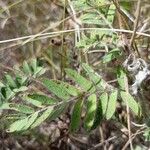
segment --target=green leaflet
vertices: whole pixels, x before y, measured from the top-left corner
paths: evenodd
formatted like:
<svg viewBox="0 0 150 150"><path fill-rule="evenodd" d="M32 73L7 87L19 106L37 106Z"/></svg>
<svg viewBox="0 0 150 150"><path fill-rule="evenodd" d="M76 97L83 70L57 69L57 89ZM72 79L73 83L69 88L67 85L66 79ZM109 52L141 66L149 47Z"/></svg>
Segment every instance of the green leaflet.
<svg viewBox="0 0 150 150"><path fill-rule="evenodd" d="M5 86L0 80L0 88Z"/></svg>
<svg viewBox="0 0 150 150"><path fill-rule="evenodd" d="M117 70L117 78L119 85L122 90L125 90L125 82L126 74L123 69L119 67Z"/></svg>
<svg viewBox="0 0 150 150"><path fill-rule="evenodd" d="M53 93L58 97L64 100L68 100L70 98L70 94L69 94L64 86L55 82L56 81L45 79L43 79L43 83L45 87L47 87L49 91Z"/></svg>
<svg viewBox="0 0 150 150"><path fill-rule="evenodd" d="M106 114L106 112L108 104L108 99L109 101L108 97L108 93L104 92L106 93L104 93L100 96L100 100L102 109L103 116L107 115Z"/></svg>
<svg viewBox="0 0 150 150"><path fill-rule="evenodd" d="M19 104L20 105L16 104L13 104L12 107L16 108L18 111L26 114L30 114L34 112L34 109L28 106ZM10 107L11 107L11 106L10 105Z"/></svg>
<svg viewBox="0 0 150 150"><path fill-rule="evenodd" d="M30 126L34 123L38 116L38 112L33 113L29 118L28 116L28 119L27 123L23 128L23 130L28 130L26 129L30 128Z"/></svg>
<svg viewBox="0 0 150 150"><path fill-rule="evenodd" d="M34 72L36 72L37 68L37 59L32 59L31 63L30 64L33 71Z"/></svg>
<svg viewBox="0 0 150 150"><path fill-rule="evenodd" d="M28 78L24 76L19 75L19 73L17 73L16 76L16 82L18 87L26 85L27 81Z"/></svg>
<svg viewBox="0 0 150 150"><path fill-rule="evenodd" d="M108 21L109 21L112 26L113 24L113 23L115 16L115 12L116 8L114 4L113 4L111 5L110 6L108 11L107 20Z"/></svg>
<svg viewBox="0 0 150 150"><path fill-rule="evenodd" d="M31 128L34 128L38 126L43 122L49 117L53 110L53 106L51 109L50 107L48 108L43 112L42 113L31 126Z"/></svg>
<svg viewBox="0 0 150 150"><path fill-rule="evenodd" d="M84 63L82 65L83 68L86 72L90 79L94 84L95 86L96 84L96 88L97 86L100 90L104 90L106 87L107 83L103 80L101 76L94 71L88 64Z"/></svg>
<svg viewBox="0 0 150 150"><path fill-rule="evenodd" d="M0 110L13 110L26 114L32 114L34 111L34 109L28 106L19 104L9 103L5 103L0 106Z"/></svg>
<svg viewBox="0 0 150 150"><path fill-rule="evenodd" d="M68 104L62 104L62 105L55 107L55 109L51 107L51 108L46 109L35 121L30 127L30 128L34 128L38 126L48 118L50 119L48 120L53 120L57 118L61 113L62 115L62 113L65 109L67 105Z"/></svg>
<svg viewBox="0 0 150 150"><path fill-rule="evenodd" d="M90 24L101 25L106 25L106 23L102 20L101 20L99 15L93 12L94 13L89 12L91 13L88 13L81 15L80 20L81 18L82 23L86 24Z"/></svg>
<svg viewBox="0 0 150 150"><path fill-rule="evenodd" d="M93 86L91 81L89 81L85 78L79 74L77 74L79 73L74 70L70 69L65 69L66 74L81 86L85 91L94 92L95 90L95 88Z"/></svg>
<svg viewBox="0 0 150 150"><path fill-rule="evenodd" d="M49 118L50 120L54 120L55 119L61 114L62 114L63 110L64 112L67 107L68 105L69 104L65 103L61 105L56 107L51 114Z"/></svg>
<svg viewBox="0 0 150 150"><path fill-rule="evenodd" d="M29 87L23 86L22 86L19 88L13 89L13 92L17 93L20 92L24 92L29 89L27 88Z"/></svg>
<svg viewBox="0 0 150 150"><path fill-rule="evenodd" d="M6 131L10 132L14 132L18 131L27 130L34 122L37 118L38 116L38 112L33 113L31 116L30 116L20 120L18 120L11 124L8 130Z"/></svg>
<svg viewBox="0 0 150 150"><path fill-rule="evenodd" d="M42 67L37 67L33 74L34 74L33 77L38 77L42 75L46 72L47 69Z"/></svg>
<svg viewBox="0 0 150 150"><path fill-rule="evenodd" d="M25 127L28 121L28 118L26 118L24 119L18 120L13 123L12 123L7 131L7 132L11 132L20 131Z"/></svg>
<svg viewBox="0 0 150 150"><path fill-rule="evenodd" d="M78 41L76 45L78 48L82 48L82 50L83 52L87 52L89 48L91 47L92 44L93 44L93 41L92 41L93 39L91 39L89 40L89 38L87 36L84 35L83 37L83 39L80 40L79 42ZM91 42L90 42L91 41Z"/></svg>
<svg viewBox="0 0 150 150"><path fill-rule="evenodd" d="M51 98L45 95L37 94L31 94L33 95L28 95L29 98L34 100L37 101L41 102L42 105L50 105L55 104L59 101L58 100Z"/></svg>
<svg viewBox="0 0 150 150"><path fill-rule="evenodd" d="M114 114L116 109L116 105L118 92L119 91L115 90L109 95L109 99L106 112L106 119L110 119Z"/></svg>
<svg viewBox="0 0 150 150"><path fill-rule="evenodd" d="M41 67L38 63L36 59L32 59L29 63L25 61L24 62L22 68L23 69L18 68L18 71L22 70L24 73L24 74L29 75L31 75L35 78L40 76L44 74L46 70L46 68Z"/></svg>
<svg viewBox="0 0 150 150"><path fill-rule="evenodd" d="M5 77L8 85L12 88L17 88L17 86L14 80L11 76L7 74Z"/></svg>
<svg viewBox="0 0 150 150"><path fill-rule="evenodd" d="M23 64L22 68L24 73L28 75L31 75L32 73L32 71L29 65L25 60L23 63Z"/></svg>
<svg viewBox="0 0 150 150"><path fill-rule="evenodd" d="M41 108L42 106L43 108L42 103L41 101L38 101L27 96L24 96L23 99L29 103L35 106Z"/></svg>
<svg viewBox="0 0 150 150"><path fill-rule="evenodd" d="M26 114L18 113L15 114L11 113L10 115L9 113L6 117L6 120L9 120L7 121L12 120L18 120L16 121L21 120L23 120L21 119L26 118Z"/></svg>
<svg viewBox="0 0 150 150"><path fill-rule="evenodd" d="M15 93L9 88L11 87L2 87L1 89L1 93L5 99L5 100L9 101L8 100L14 96L15 96Z"/></svg>
<svg viewBox="0 0 150 150"><path fill-rule="evenodd" d="M73 96L78 96L80 94L80 90L78 89L74 86L64 82L63 81L55 80L56 83L64 87L69 94Z"/></svg>
<svg viewBox="0 0 150 150"><path fill-rule="evenodd" d="M87 130L91 129L91 128L93 124L96 111L97 105L96 96L97 95L93 94L89 96L87 101L86 114L85 119L84 126Z"/></svg>
<svg viewBox="0 0 150 150"><path fill-rule="evenodd" d="M90 8L91 7L87 5L86 0L82 0L78 1L72 1L73 5L74 6L76 11L79 11L83 9L83 10L87 9L86 10Z"/></svg>
<svg viewBox="0 0 150 150"><path fill-rule="evenodd" d="M148 127L144 132L143 136L144 136L145 141L148 141L149 143L150 139L150 129Z"/></svg>
<svg viewBox="0 0 150 150"><path fill-rule="evenodd" d="M122 100L126 103L125 104L129 106L132 111L138 116L140 112L140 108L139 105L135 100L131 95L129 95L131 94L123 91L120 92Z"/></svg>
<svg viewBox="0 0 150 150"><path fill-rule="evenodd" d="M102 112L103 114L102 109L101 101L102 100L98 99L96 111L93 124L91 128L91 130L95 129L98 125L99 126L103 118L103 116Z"/></svg>
<svg viewBox="0 0 150 150"><path fill-rule="evenodd" d="M74 106L71 118L70 129L71 132L75 132L79 127L81 118L82 109L83 103L83 99L78 99L76 103L75 102Z"/></svg>
<svg viewBox="0 0 150 150"><path fill-rule="evenodd" d="M107 63L111 61L116 58L118 58L121 54L120 50L117 48L116 48L112 50L106 54L103 58L103 63Z"/></svg>

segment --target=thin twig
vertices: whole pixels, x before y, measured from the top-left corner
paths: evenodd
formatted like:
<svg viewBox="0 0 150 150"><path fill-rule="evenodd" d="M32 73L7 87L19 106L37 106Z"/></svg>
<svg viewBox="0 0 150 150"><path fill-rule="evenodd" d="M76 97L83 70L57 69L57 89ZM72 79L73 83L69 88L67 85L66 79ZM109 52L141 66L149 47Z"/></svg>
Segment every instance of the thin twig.
<svg viewBox="0 0 150 150"><path fill-rule="evenodd" d="M73 6L72 5L71 1L69 0L68 1L68 3L72 12L72 14L69 14L72 16L73 20L75 23L75 30L76 28L75 37L75 46L77 43L78 42L80 41L80 28L81 22L80 22L78 18L77 20L76 14L77 14Z"/></svg>
<svg viewBox="0 0 150 150"><path fill-rule="evenodd" d="M133 31L131 30L119 29L113 28L115 29L105 28L80 28L80 31L94 31L92 30L102 31L115 32L113 33L118 32L122 32L126 33L133 34ZM43 37L46 36L46 38L53 36L51 35L55 36L54 35L58 36L58 34L61 35L59 34L66 33L74 32L77 30L73 29L68 30L53 32L49 32L41 34L38 36L37 37L45 38ZM16 41L23 40L30 38L31 38L36 35L28 35L30 36L25 36L12 39L4 40L0 41L0 44L2 44ZM150 37L150 34L145 33L141 32L136 32L136 34L141 36Z"/></svg>
<svg viewBox="0 0 150 150"><path fill-rule="evenodd" d="M101 142L100 140L101 144L103 141L103 149L106 150L107 150L106 145L104 141L105 141L104 134L102 127L101 125L99 128L99 130L101 138Z"/></svg>
<svg viewBox="0 0 150 150"><path fill-rule="evenodd" d="M132 140L138 135L144 132L143 129L144 131L145 127L140 128L142 129L137 130L135 134L132 135L131 140ZM126 150L126 149L130 143L130 141L129 139L123 147L122 150Z"/></svg>
<svg viewBox="0 0 150 150"><path fill-rule="evenodd" d="M4 13L5 12L15 6L24 1L25 0L20 0L18 1L13 3L6 7L8 8L4 9L2 9L4 8L0 9L0 14Z"/></svg>
<svg viewBox="0 0 150 150"><path fill-rule="evenodd" d="M119 24L119 28L121 29L125 29L127 27L129 30L129 27L125 19L123 14L122 13L121 8L120 10L120 5L118 0L113 0L114 5L116 6L117 12L117 16ZM131 52L130 51L128 44L128 39L126 34L122 32L120 35L121 35L120 38L121 41L123 42L124 48L127 54Z"/></svg>
<svg viewBox="0 0 150 150"><path fill-rule="evenodd" d="M87 52L88 54L93 53L106 53L106 50L92 50Z"/></svg>
<svg viewBox="0 0 150 150"><path fill-rule="evenodd" d="M132 135L131 132L131 123L130 112L128 103L126 100L126 105L127 117L127 121L128 131L129 141L130 145L130 149L133 150L133 146L131 136ZM128 81L127 77L124 78L125 84L125 89L128 94L129 92Z"/></svg>
<svg viewBox="0 0 150 150"><path fill-rule="evenodd" d="M63 56L61 55L60 54L60 58L61 62L60 60L61 68L60 67L61 71L61 79L65 77L64 69L66 64L66 57L61 57ZM64 46L64 33L62 33L61 36L62 43L61 46L61 54L64 54L62 55L66 56L66 48ZM66 8L67 0L64 0L63 15L63 19L64 21L66 14ZM65 28L65 22L63 21L62 24L62 30L66 29Z"/></svg>
<svg viewBox="0 0 150 150"><path fill-rule="evenodd" d="M117 138L118 137L114 136L100 143L89 149L87 150L94 150L100 147L105 143L107 143Z"/></svg>
<svg viewBox="0 0 150 150"><path fill-rule="evenodd" d="M71 18L77 23L79 23L76 18L73 17L76 16L76 15L81 13L82 12L93 9L94 8L90 8L82 10L78 12L73 11L75 12L73 14L69 14L71 15L67 17L56 23L55 23L48 27L36 34L32 37L29 37L31 38L27 40L22 43L22 45L23 45L31 41L42 34L43 33L48 31L49 30L53 29L57 27L62 23L63 23ZM105 6L106 4L102 5L101 6L101 7ZM111 5L111 3L107 4L107 5Z"/></svg>
<svg viewBox="0 0 150 150"><path fill-rule="evenodd" d="M132 47L133 43L133 42L135 38L136 33L139 21L141 9L141 0L138 0L137 8L136 13L136 18L134 22L134 27L132 36L130 42L130 49Z"/></svg>

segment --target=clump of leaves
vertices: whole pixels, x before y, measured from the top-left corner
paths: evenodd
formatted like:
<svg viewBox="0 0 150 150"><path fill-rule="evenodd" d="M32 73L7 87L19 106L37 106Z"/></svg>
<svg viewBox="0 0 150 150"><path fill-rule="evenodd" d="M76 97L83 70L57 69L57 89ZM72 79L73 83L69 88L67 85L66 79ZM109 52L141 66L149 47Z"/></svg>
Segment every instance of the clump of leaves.
<svg viewBox="0 0 150 150"><path fill-rule="evenodd" d="M15 76L14 78L12 75L8 74L5 75L4 80L5 81L1 82L0 86L1 96L0 94L1 103L3 103L3 101L8 101L16 95L17 93L26 91L28 89L29 81L31 80L30 77L37 78L43 74L45 73L46 69L40 66L37 61L38 60L34 59L30 61L32 62L27 63L25 60L21 68L17 67L14 68Z"/></svg>
<svg viewBox="0 0 150 150"><path fill-rule="evenodd" d="M8 98L3 96L3 100L0 109L3 110L11 110L15 111L14 115L20 115L19 119L14 118L14 122L8 127L7 132L14 132L23 131L34 128L38 126L47 119L52 120L56 118L63 113L68 106L69 106L70 102L74 103L72 112L71 116L70 131L74 132L78 130L81 124L81 119L83 108L86 111L83 122L85 130L89 131L95 129L105 119L111 119L115 117L115 115L117 100L121 98L124 103L130 107L134 114L138 116L140 108L138 104L130 94L125 92L121 87L117 89L109 84L87 64L82 64L82 67L86 75L87 76L83 76L76 71L71 69L65 69L67 76L71 79L75 81L79 86L70 85L69 83L57 80L52 80L45 78L41 79L40 81L51 94L51 97L46 94L34 92L29 94L26 90L22 90L24 92L22 99L23 104L16 104L13 100L18 92L22 91L20 90L14 90L17 88L21 88L23 86L28 88L27 84L24 83L30 80L27 77L28 76L36 78L40 75L46 71L42 71L44 68L38 66L36 61L34 59L29 65L26 61L20 69L27 75L25 80L21 83L19 87L17 85L17 81L12 79L12 77L7 75L7 79L4 86L6 91L5 95L11 91L15 94ZM123 78L118 78L119 83L124 82ZM21 79L25 77L21 75ZM2 95L5 93L1 93Z"/></svg>
<svg viewBox="0 0 150 150"><path fill-rule="evenodd" d="M8 128L9 132L23 131L34 128L41 124L41 123L47 119L52 120L56 118L63 113L70 103L73 103L73 108L71 116L70 131L73 132L77 131L83 122L84 129L88 131L95 129L104 120L114 119L118 100L121 100L124 105L128 105L134 114L138 116L140 111L140 108L138 103L131 94L125 91L124 75L126 76L125 72L121 69L117 72L117 76L119 87L114 87L106 82L100 75L93 70L93 68L86 64L82 64L84 75L80 74L76 71L69 68L65 69L66 76L74 81L76 85L72 85L69 83L57 80L51 80L47 78L37 80L50 92L50 97L49 94L44 94L43 91L38 92L28 93L28 88L31 83L32 79L36 79L44 73L45 69L38 64L36 59L30 62L31 63L24 62L22 67L16 69L15 78L8 74L5 77L6 81L1 83L1 103L0 110L13 110L15 115L20 115L18 119L13 118L13 122ZM95 48L102 50L104 49L107 53L103 56L103 62L106 63L110 62L115 59L120 57L122 54L119 48L116 48L117 42L118 37L116 33L109 32L104 28L107 27L112 28L116 11L115 5L108 0L96 1L91 0L91 1L82 0L80 1L73 1L73 6L74 4L76 10L85 9L79 18L84 25L89 26L94 24L97 30L86 31L86 34L83 35L81 39L77 44L76 47L81 48L85 52L92 50ZM18 95L23 104L17 104L14 100ZM85 115L83 121L81 121L82 111L85 110ZM97 32L98 28L103 28L103 31Z"/></svg>

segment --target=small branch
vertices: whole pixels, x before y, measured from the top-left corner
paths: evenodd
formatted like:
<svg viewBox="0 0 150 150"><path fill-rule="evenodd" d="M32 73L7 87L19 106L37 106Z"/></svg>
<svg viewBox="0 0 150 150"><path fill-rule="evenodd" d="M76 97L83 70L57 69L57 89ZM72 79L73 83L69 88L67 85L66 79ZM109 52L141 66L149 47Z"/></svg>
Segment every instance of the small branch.
<svg viewBox="0 0 150 150"><path fill-rule="evenodd" d="M135 14L136 16L136 18L134 22L134 27L132 36L130 42L130 49L132 47L135 37L138 25L140 16L141 8L141 0L138 0L137 9Z"/></svg>
<svg viewBox="0 0 150 150"><path fill-rule="evenodd" d="M127 119L128 133L129 141L130 145L130 149L133 150L133 147L131 135L132 135L131 132L131 123L130 112L128 103L126 100L126 107L127 115ZM124 78L125 84L125 89L128 94L129 92L128 81L127 77Z"/></svg>
<svg viewBox="0 0 150 150"><path fill-rule="evenodd" d="M2 44L16 41L28 39L33 37L34 36L39 37L38 38L37 41L38 40L40 40L39 38L41 38L44 39L45 36L45 38L57 36L63 33L68 33L77 31L75 29L71 29L69 30L60 31L54 32L49 32L43 33L38 36L37 35L36 33L36 35L32 35L20 37L11 39L5 40L0 41L0 44ZM91 31L95 30L100 31L106 31L115 33L117 32L121 32L126 33L133 34L133 31L132 30L118 29L112 28L114 29L106 28L80 28L80 31ZM136 32L136 34L141 36L150 37L150 34L145 33L141 32Z"/></svg>
<svg viewBox="0 0 150 150"><path fill-rule="evenodd" d="M144 127L140 128L142 129L137 130L135 134L132 135L131 140L132 140L138 135L143 133L145 131L142 131L146 128ZM123 147L122 150L126 150L126 149L130 143L129 139Z"/></svg>
<svg viewBox="0 0 150 150"><path fill-rule="evenodd" d="M104 140L105 142L104 134L102 126L100 126L99 129L100 134L101 138L101 141L99 141L104 143L103 145L103 149L106 150L107 150L107 148L105 143Z"/></svg>
<svg viewBox="0 0 150 150"><path fill-rule="evenodd" d="M68 3L70 8L72 12L73 13L69 15L71 15L73 20L75 24L74 28L76 29L75 36L75 46L79 40L80 42L80 28L81 22L80 22L78 18L77 20L76 14L77 14L73 6L72 5L70 0L68 0Z"/></svg>
<svg viewBox="0 0 150 150"><path fill-rule="evenodd" d="M94 150L100 147L104 144L109 142L117 138L118 137L114 136L100 143L89 149L87 150Z"/></svg>
<svg viewBox="0 0 150 150"><path fill-rule="evenodd" d="M61 79L65 78L65 74L64 69L66 65L66 58L65 60L66 57L62 57L62 55L60 55L60 61L61 69L60 67L61 71ZM61 48L61 54L65 55L66 56L66 50L64 46L64 33L62 33L61 36L62 41ZM66 6L67 2L68 1L64 0L63 15L63 21L65 19L66 13ZM65 22L63 22L62 25L62 30L65 30Z"/></svg>
<svg viewBox="0 0 150 150"><path fill-rule="evenodd" d="M106 50L92 50L87 52L88 54L93 53L106 53Z"/></svg>

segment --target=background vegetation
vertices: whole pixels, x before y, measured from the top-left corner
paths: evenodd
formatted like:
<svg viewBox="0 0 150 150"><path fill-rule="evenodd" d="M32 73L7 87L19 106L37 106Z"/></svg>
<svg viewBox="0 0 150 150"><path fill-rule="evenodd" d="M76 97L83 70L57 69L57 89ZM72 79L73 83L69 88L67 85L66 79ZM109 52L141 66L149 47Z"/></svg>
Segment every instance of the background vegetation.
<svg viewBox="0 0 150 150"><path fill-rule="evenodd" d="M87 149L91 150L98 149L115 149L147 150L150 146L149 140L150 136L149 122L150 107L149 103L150 97L149 77L150 73L149 67L150 21L150 4L148 0L77 0L0 0L0 79L0 139L0 147L3 149L34 149L38 150L47 149Z"/></svg>

